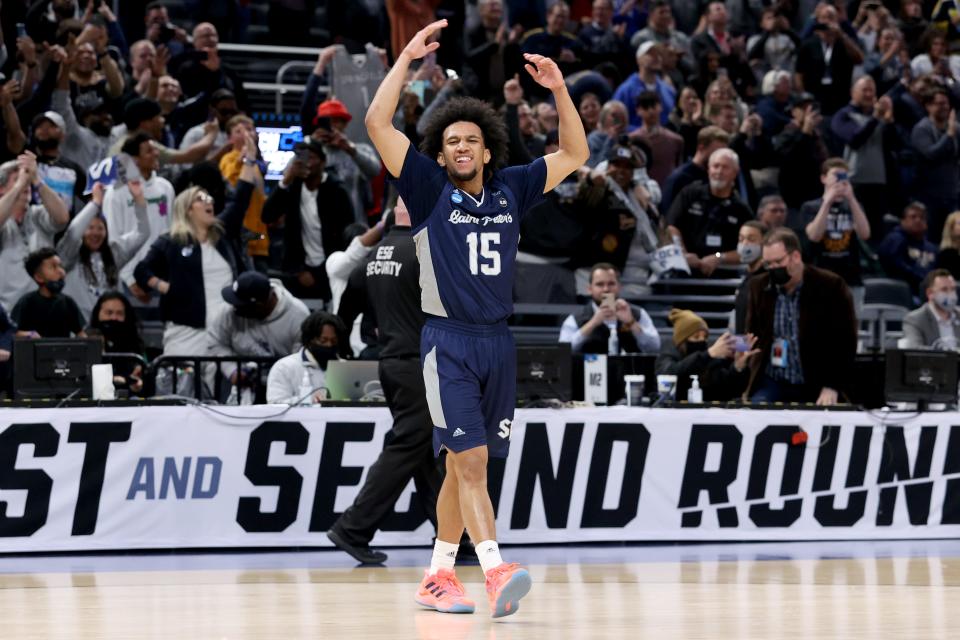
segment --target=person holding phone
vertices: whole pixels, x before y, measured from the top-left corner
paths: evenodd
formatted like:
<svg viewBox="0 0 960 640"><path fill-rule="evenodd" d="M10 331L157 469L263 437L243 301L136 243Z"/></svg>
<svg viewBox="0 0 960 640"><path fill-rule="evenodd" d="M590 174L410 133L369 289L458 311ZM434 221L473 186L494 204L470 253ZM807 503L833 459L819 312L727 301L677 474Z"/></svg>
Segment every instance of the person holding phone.
<svg viewBox="0 0 960 640"><path fill-rule="evenodd" d="M624 353L656 353L660 348L660 337L648 313L638 306L632 305L620 297L620 276L614 265L607 263L597 263L591 268L588 289L591 300L578 313L569 315L561 327L559 342L570 344L573 353L597 353L613 355Z"/></svg>

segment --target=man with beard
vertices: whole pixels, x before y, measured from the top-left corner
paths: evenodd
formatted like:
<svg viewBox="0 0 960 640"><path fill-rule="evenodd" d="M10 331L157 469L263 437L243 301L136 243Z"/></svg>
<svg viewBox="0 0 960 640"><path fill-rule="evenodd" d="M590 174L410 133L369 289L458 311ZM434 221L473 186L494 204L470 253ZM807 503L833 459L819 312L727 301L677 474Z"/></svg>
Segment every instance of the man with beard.
<svg viewBox="0 0 960 640"><path fill-rule="evenodd" d="M57 193L63 200L72 216L75 209L74 205L82 199L86 181L86 170L79 165L63 156L60 149L66 127L64 118L54 111L47 111L35 116L32 126L32 145L37 156L38 172L41 180Z"/></svg>

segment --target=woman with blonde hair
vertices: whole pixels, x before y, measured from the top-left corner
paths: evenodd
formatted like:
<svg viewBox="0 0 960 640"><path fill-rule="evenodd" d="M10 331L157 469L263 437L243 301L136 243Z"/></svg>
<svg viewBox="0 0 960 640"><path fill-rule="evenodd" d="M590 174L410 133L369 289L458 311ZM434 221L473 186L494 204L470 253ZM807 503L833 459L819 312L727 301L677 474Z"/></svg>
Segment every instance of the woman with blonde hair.
<svg viewBox="0 0 960 640"><path fill-rule="evenodd" d="M164 322L163 355L205 355L210 344L206 328L225 304L220 291L234 282L239 273L245 270L240 239L243 219L259 173L256 157L257 148L252 135L248 135L243 148L243 168L240 174L235 197L219 215L215 215L214 199L203 187L193 186L180 193L174 202L170 231L156 239L145 259L136 266L135 276L139 285L146 291L159 292L161 317Z"/></svg>
<svg viewBox="0 0 960 640"><path fill-rule="evenodd" d="M960 279L960 211L954 211L947 216L944 226L941 239L940 248L936 261L935 268L940 268L947 269L956 279Z"/></svg>

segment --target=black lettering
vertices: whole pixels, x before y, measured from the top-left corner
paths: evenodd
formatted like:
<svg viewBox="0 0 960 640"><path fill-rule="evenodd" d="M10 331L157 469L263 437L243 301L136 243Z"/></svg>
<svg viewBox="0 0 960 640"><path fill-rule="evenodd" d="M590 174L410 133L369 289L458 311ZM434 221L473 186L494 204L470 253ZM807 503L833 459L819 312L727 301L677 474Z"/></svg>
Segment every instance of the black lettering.
<svg viewBox="0 0 960 640"><path fill-rule="evenodd" d="M237 521L246 532L278 532L284 530L296 521L303 480L301 474L293 467L269 467L269 456L272 442L285 442L285 454L290 455L301 455L306 453L309 439L308 431L298 422L266 421L250 433L244 474L254 486L276 486L278 490L276 511L269 513L261 512L261 499L257 497L241 497L238 502Z"/></svg>
<svg viewBox="0 0 960 640"><path fill-rule="evenodd" d="M902 426L888 426L885 431L883 455L877 481L880 484L926 477L930 475L937 430L935 426L922 427L920 431L919 444L912 474ZM926 525L930 510L933 482L927 482L904 486L909 521L913 525ZM881 488L876 519L876 526L888 526L892 524L899 486Z"/></svg>
<svg viewBox="0 0 960 640"><path fill-rule="evenodd" d="M71 423L67 442L74 443L86 443L72 527L72 535L91 535L95 532L105 473L107 459L111 442L127 442L131 434L131 422L95 422L91 423Z"/></svg>
<svg viewBox="0 0 960 640"><path fill-rule="evenodd" d="M567 524L580 443L582 438L583 424L566 424L564 432L556 475L553 470L553 460L545 423L527 423L519 466L511 523L511 529L526 529L529 525L534 493L538 478L542 495L547 528L564 528Z"/></svg>
<svg viewBox="0 0 960 640"><path fill-rule="evenodd" d="M310 532L327 531L340 514L334 510L337 491L340 486L354 486L359 484L363 474L363 467L345 467L342 463L345 442L367 442L372 441L376 423L340 422L329 422L326 426L309 529Z"/></svg>
<svg viewBox="0 0 960 640"><path fill-rule="evenodd" d="M643 424L599 423L592 453L581 521L581 528L617 528L626 526L637 516L644 468L649 445L650 434ZM627 451L619 501L615 509L604 509L603 504L613 446L618 441L627 443Z"/></svg>
<svg viewBox="0 0 960 640"><path fill-rule="evenodd" d="M19 449L23 445L29 444L33 446L35 457L52 457L56 455L59 443L59 433L48 423L36 423L32 424L13 424L0 434L0 489L26 491L24 515L17 517L7 516L8 503L0 500L0 537L30 536L44 526L47 520L53 480L47 473L39 469L17 469L15 466Z"/></svg>
<svg viewBox="0 0 960 640"><path fill-rule="evenodd" d="M678 509L697 507L700 492L707 491L709 504L724 504L730 502L728 490L729 485L736 480L743 434L733 425L700 424L692 426L687 458L680 493ZM717 511L719 526L724 527L738 527L738 519L736 507L721 507ZM708 447L712 442L721 445L721 458L717 471L706 471L705 466ZM681 526L685 528L693 528L701 526L702 511L689 511L682 515Z"/></svg>
<svg viewBox="0 0 960 640"><path fill-rule="evenodd" d="M941 524L960 524L960 479L955 478L947 480L941 520ZM944 475L960 473L960 426L951 426L946 452L946 457L944 465Z"/></svg>
<svg viewBox="0 0 960 640"><path fill-rule="evenodd" d="M799 491L800 478L805 452L805 446L791 446L792 435L798 431L796 426L777 425L766 427L756 436L747 488L747 500L758 500L764 497L773 447L780 444L786 447L786 458L783 468L779 496L797 495ZM749 508L749 518L758 527L789 527L799 518L802 505L802 497L784 501L783 509L772 509L769 503L752 504Z"/></svg>
<svg viewBox="0 0 960 640"><path fill-rule="evenodd" d="M866 489L857 491L848 492L847 507L838 509L834 505L836 495L818 496L815 501L814 516L818 523L825 527L851 527L864 516L867 493ZM823 426L813 484L813 492L830 492L837 455L841 430L840 426ZM861 487L865 486L866 472L873 426L859 426L854 429L853 439L844 488Z"/></svg>

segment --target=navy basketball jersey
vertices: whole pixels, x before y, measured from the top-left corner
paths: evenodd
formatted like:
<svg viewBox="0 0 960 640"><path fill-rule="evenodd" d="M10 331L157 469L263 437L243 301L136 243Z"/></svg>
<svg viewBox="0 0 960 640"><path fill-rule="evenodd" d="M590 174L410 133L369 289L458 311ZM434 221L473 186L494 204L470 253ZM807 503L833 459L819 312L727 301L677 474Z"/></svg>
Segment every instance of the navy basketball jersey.
<svg viewBox="0 0 960 640"><path fill-rule="evenodd" d="M410 213L413 233L420 265L421 304L424 313L474 324L493 324L505 319L513 312L512 290L521 219L529 209L542 200L546 177L546 163L541 157L528 165L512 167L497 171L484 185L481 194L467 194L450 182L446 169L409 146L397 185L399 192Z"/></svg>

